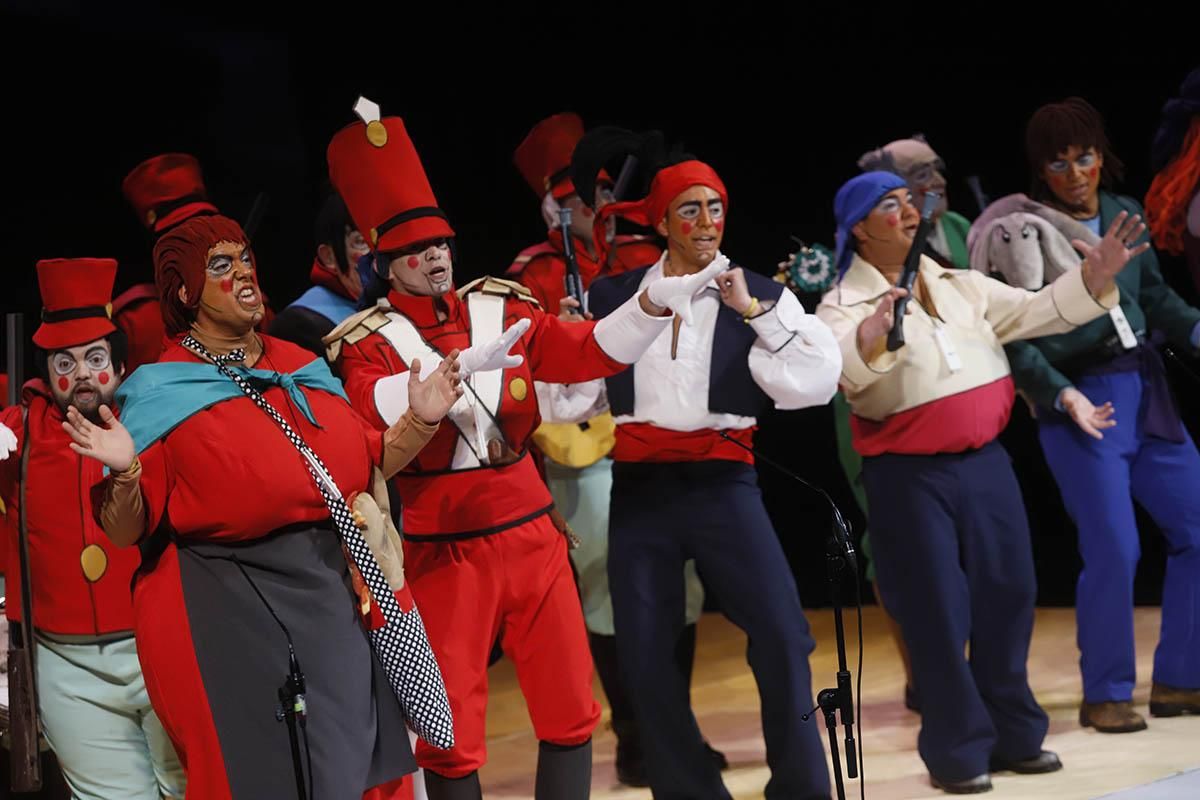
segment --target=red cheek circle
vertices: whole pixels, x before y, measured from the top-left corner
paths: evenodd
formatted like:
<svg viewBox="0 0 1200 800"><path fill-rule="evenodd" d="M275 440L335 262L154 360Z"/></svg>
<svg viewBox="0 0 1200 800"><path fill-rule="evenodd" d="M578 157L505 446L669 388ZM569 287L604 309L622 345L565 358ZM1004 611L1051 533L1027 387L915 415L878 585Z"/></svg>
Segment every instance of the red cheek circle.
<svg viewBox="0 0 1200 800"><path fill-rule="evenodd" d="M690 234L693 229L693 225L688 222L682 222L681 227L682 233L686 234Z"/></svg>
<svg viewBox="0 0 1200 800"><path fill-rule="evenodd" d="M61 391L66 392L70 387L70 383L67 377L63 376L58 378L58 385Z"/></svg>
<svg viewBox="0 0 1200 800"><path fill-rule="evenodd" d="M98 382L102 385L107 385L110 380L110 375L105 371L101 371L98 376Z"/></svg>
<svg viewBox="0 0 1200 800"><path fill-rule="evenodd" d="M228 293L232 293L233 283L233 278L225 278L221 280L220 285L223 292Z"/></svg>
<svg viewBox="0 0 1200 800"><path fill-rule="evenodd" d="M417 269L420 265L420 259L415 256L411 256L407 258L406 263L407 267L411 269Z"/></svg>
<svg viewBox="0 0 1200 800"><path fill-rule="evenodd" d="M715 222L715 226L718 231L723 231L724 225L725 224L723 220Z"/></svg>
<svg viewBox="0 0 1200 800"><path fill-rule="evenodd" d="M1096 178L1099 172L1098 167L1094 166L1088 170L1088 174L1090 178Z"/></svg>
<svg viewBox="0 0 1200 800"><path fill-rule="evenodd" d="M899 226L900 222L899 216L895 213L887 215L886 220L887 224L891 227L895 227Z"/></svg>

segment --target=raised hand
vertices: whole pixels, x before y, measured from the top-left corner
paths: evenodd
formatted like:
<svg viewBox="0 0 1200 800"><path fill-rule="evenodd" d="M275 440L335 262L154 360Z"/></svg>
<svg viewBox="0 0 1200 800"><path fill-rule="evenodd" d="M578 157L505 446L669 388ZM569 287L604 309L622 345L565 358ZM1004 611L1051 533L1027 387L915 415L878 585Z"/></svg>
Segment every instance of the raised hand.
<svg viewBox="0 0 1200 800"><path fill-rule="evenodd" d="M729 263L728 258L719 255L709 266L699 272L687 275L663 277L656 280L647 287L643 294L652 307L671 310L686 324L692 324L691 308L691 302L694 296L703 289L720 274L728 269Z"/></svg>
<svg viewBox="0 0 1200 800"><path fill-rule="evenodd" d="M1149 240L1137 246L1132 246L1147 228L1138 214L1130 216L1123 210L1113 221L1098 245L1091 245L1081 240L1072 240L1072 245L1086 256L1082 266L1084 282L1095 297L1106 293L1115 277L1132 259L1148 250L1151 246Z"/></svg>
<svg viewBox="0 0 1200 800"><path fill-rule="evenodd" d="M409 407L419 419L429 424L440 422L463 393L464 389L461 384L461 369L458 350L453 350L447 356L425 379L421 379L421 359L414 359L409 369L408 392Z"/></svg>
<svg viewBox="0 0 1200 800"><path fill-rule="evenodd" d="M516 367L523 363L524 357L518 354L513 356L510 351L516 342L531 326L531 319L523 318L503 332L499 337L488 343L469 347L459 355L462 378L466 378L477 372Z"/></svg>
<svg viewBox="0 0 1200 800"><path fill-rule="evenodd" d="M107 405L100 405L99 412L103 425L96 425L83 416L74 406L68 406L67 419L62 425L73 441L69 445L72 450L80 455L98 460L114 472L125 472L130 468L136 456L135 446L131 436Z"/></svg>
<svg viewBox="0 0 1200 800"><path fill-rule="evenodd" d="M899 299L908 295L907 290L895 286L883 295L872 315L859 324L857 331L857 343L859 351L868 362L877 353L893 326L895 302Z"/></svg>

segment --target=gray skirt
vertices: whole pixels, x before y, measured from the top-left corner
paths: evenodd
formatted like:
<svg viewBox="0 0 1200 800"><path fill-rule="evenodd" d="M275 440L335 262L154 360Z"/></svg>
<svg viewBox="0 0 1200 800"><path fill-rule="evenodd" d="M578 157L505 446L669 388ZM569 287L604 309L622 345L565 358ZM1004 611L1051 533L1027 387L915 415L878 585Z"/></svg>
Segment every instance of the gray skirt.
<svg viewBox="0 0 1200 800"><path fill-rule="evenodd" d="M416 770L401 708L370 647L349 582L348 570L339 541L330 526L293 526L249 542L228 544L177 539L181 583L197 659L233 798L285 798L295 796L295 774L287 724L276 719L280 692L289 674L288 632L307 685L307 722L299 737L305 782L313 781L311 800L351 800L372 787L388 783Z"/></svg>

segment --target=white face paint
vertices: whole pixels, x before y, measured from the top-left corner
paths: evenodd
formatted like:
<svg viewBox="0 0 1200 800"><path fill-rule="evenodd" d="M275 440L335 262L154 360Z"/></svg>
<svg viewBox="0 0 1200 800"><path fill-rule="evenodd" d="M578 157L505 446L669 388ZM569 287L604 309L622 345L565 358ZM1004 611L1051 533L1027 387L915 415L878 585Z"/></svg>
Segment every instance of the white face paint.
<svg viewBox="0 0 1200 800"><path fill-rule="evenodd" d="M108 340L102 339L82 345L55 351L48 356L48 370L53 398L61 410L65 411L69 405L73 405L86 417L94 422L99 421L98 410L101 405L112 405L114 395L123 374L123 368L112 365L111 346Z"/></svg>
<svg viewBox="0 0 1200 800"><path fill-rule="evenodd" d="M884 148L890 156L897 172L903 177L913 193L914 198L913 203L919 209L923 207L926 192L935 192L942 196L934 213L935 219L940 217L948 208L948 200L946 191L945 164L938 154L922 139L905 139L890 143Z"/></svg>
<svg viewBox="0 0 1200 800"><path fill-rule="evenodd" d="M437 239L416 243L409 247L384 254L384 258L389 260L389 277L392 288L400 294L440 297L450 290L453 282L450 246L447 239Z"/></svg>

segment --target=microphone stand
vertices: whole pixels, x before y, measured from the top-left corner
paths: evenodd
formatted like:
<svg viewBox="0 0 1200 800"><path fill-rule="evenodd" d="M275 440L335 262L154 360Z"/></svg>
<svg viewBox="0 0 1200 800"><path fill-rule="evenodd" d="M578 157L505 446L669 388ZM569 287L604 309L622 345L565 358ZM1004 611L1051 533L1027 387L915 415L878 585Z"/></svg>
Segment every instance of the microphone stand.
<svg viewBox="0 0 1200 800"><path fill-rule="evenodd" d="M289 673L286 677L284 683L278 690L280 705L276 711L276 721L286 721L288 732L298 796L299 800L307 800L304 783L303 764L300 754L298 728L306 729L307 709L305 696L306 690L305 676L301 671L289 636Z"/></svg>
<svg viewBox="0 0 1200 800"><path fill-rule="evenodd" d="M859 751L854 736L855 705L850 673L847 666L841 586L847 567L857 586L857 563L855 549L849 535L849 526L836 505L825 491L803 479L778 463L762 455L755 449L720 431L719 435L780 472L823 496L831 507L833 520L831 535L826 542L826 568L834 614L836 641L839 668L836 677L836 687L822 689L817 694L818 707L801 718L806 721L818 710L823 712L829 738L837 797L841 800L846 798L837 739L838 711L845 731L846 776L850 779L859 778ZM859 649L861 658L862 643L860 635Z"/></svg>
<svg viewBox="0 0 1200 800"><path fill-rule="evenodd" d="M300 752L298 730L304 732L305 750L308 751L306 690L306 681L295 653L293 641L289 631L247 572L235 554L231 559L236 565L282 631L287 641L289 653L289 669L283 684L276 693L280 703L276 710L275 715L277 721L286 722L288 733L298 800L314 800L312 791L313 777L311 754L308 752L310 792L306 792L305 787L303 762Z"/></svg>

